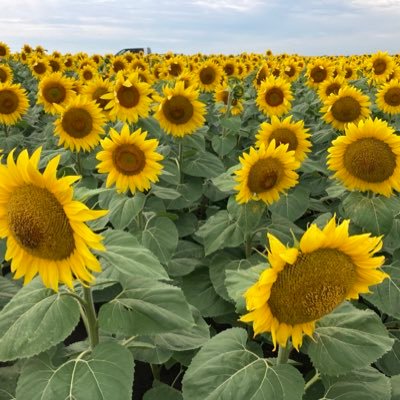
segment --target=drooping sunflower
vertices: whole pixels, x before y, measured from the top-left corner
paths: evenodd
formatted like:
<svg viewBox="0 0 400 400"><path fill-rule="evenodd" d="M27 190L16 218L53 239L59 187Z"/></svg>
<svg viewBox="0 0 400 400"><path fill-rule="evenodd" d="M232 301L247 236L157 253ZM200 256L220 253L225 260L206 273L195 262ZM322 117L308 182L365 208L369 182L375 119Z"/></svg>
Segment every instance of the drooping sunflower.
<svg viewBox="0 0 400 400"><path fill-rule="evenodd" d="M301 163L306 157L308 152L310 152L311 143L309 139L310 135L308 129L304 128L304 122L300 120L296 122L292 121L292 116L290 116L281 121L278 117L272 115L271 123L266 122L262 123L256 137L256 147L260 147L262 143L267 147L272 140L276 140L276 145L287 144L288 146L288 151L294 151L295 159Z"/></svg>
<svg viewBox="0 0 400 400"><path fill-rule="evenodd" d="M111 84L108 80L98 76L91 81L86 84L82 89L82 94L87 96L90 99L96 102L96 103L102 110L106 117L108 117L110 111L105 109L109 101L106 99L104 99L101 97L108 93L112 93L113 89Z"/></svg>
<svg viewBox="0 0 400 400"><path fill-rule="evenodd" d="M288 248L272 234L268 234L269 244L268 259L271 267L261 273L258 281L245 292L247 314L241 317L241 321L253 323L254 334L271 332L273 344L285 347L288 339L292 337L293 345L298 351L303 342L303 333L311 337L315 329L315 323L321 318L331 312L345 300L357 299L360 293L367 293L369 286L381 283L388 275L378 270L384 261L384 256L374 256L382 247L382 237L372 237L369 233L358 235L348 235L349 219L337 225L334 216L321 231L314 223L304 233L297 248Z"/></svg>
<svg viewBox="0 0 400 400"><path fill-rule="evenodd" d="M265 115L270 116L275 115L280 116L288 112L291 108L291 102L293 98L292 92L290 87L290 83L281 78L275 78L271 76L259 86L256 102L259 108Z"/></svg>
<svg viewBox="0 0 400 400"><path fill-rule="evenodd" d="M215 101L216 102L220 102L224 104L225 105L220 108L219 107L220 114L221 113L225 114L227 111L227 107L229 99L229 89L226 85L221 85L216 88L214 95ZM230 112L233 116L241 114L243 110L243 106L242 101L243 100L235 98L232 96L230 107Z"/></svg>
<svg viewBox="0 0 400 400"><path fill-rule="evenodd" d="M29 107L29 103L27 95L25 90L18 84L14 84L7 82L3 83L0 83L0 123L7 125L13 125L17 123L27 111Z"/></svg>
<svg viewBox="0 0 400 400"><path fill-rule="evenodd" d="M223 73L221 69L215 62L211 61L205 61L199 65L196 72L198 84L198 86L202 91L209 92L213 91L221 82L222 77Z"/></svg>
<svg viewBox="0 0 400 400"><path fill-rule="evenodd" d="M70 100L70 99L76 95L73 90L72 83L71 79L64 76L59 72L55 72L47 75L42 78L39 84L38 89L38 98L37 103L42 104L46 112L52 114L57 114L57 107L54 105L65 106Z"/></svg>
<svg viewBox="0 0 400 400"><path fill-rule="evenodd" d="M0 64L0 83L5 83L7 82L11 83L13 79L13 73L11 68L6 64Z"/></svg>
<svg viewBox="0 0 400 400"><path fill-rule="evenodd" d="M324 113L323 118L326 122L330 124L335 128L343 131L348 123L355 123L368 117L371 113L370 106L371 104L368 96L364 94L357 88L350 86L345 86L340 89L337 95L333 94L327 97L321 110L322 113Z"/></svg>
<svg viewBox="0 0 400 400"><path fill-rule="evenodd" d="M394 115L400 113L400 80L391 80L379 88L376 97L376 104L380 109L388 114Z"/></svg>
<svg viewBox="0 0 400 400"><path fill-rule="evenodd" d="M105 123L105 118L100 108L96 103L85 96L77 95L64 107L57 106L60 113L59 118L54 122L55 128L55 134L59 136L59 144L73 151L75 150L79 151L82 149L88 152L100 142L100 135L104 134L103 126Z"/></svg>
<svg viewBox="0 0 400 400"><path fill-rule="evenodd" d="M342 87L346 86L347 82L344 77L338 75L334 78L331 78L327 79L319 85L318 90L318 94L322 102L324 102L331 94L337 95Z"/></svg>
<svg viewBox="0 0 400 400"><path fill-rule="evenodd" d="M267 204L271 204L279 199L281 193L296 185L298 181L298 174L294 171L299 167L299 163L294 156L294 151L287 151L289 144L277 146L274 139L266 147L263 142L257 150L251 147L249 153L243 153L242 157L239 157L241 168L235 172L238 185L234 187L238 192L236 196L236 201L240 204L249 202L251 200L262 200Z"/></svg>
<svg viewBox="0 0 400 400"><path fill-rule="evenodd" d="M345 135L340 136L333 141L331 146L328 150L329 154L328 159L328 168L335 172L334 177L340 180L349 190L370 191L389 197L394 190L400 191L400 138L395 134L393 129L384 121L370 118L357 124L349 124L346 128Z"/></svg>
<svg viewBox="0 0 400 400"><path fill-rule="evenodd" d="M205 104L198 100L199 92L192 87L185 88L184 82L177 82L173 88L165 86L163 90L164 97L154 96L156 101L160 103L158 108L154 116L158 121L163 129L168 133L176 137L182 137L193 132L204 124L206 111Z"/></svg>
<svg viewBox="0 0 400 400"><path fill-rule="evenodd" d="M9 46L5 43L4 42L0 42L0 60L3 59L4 59L10 56L10 50Z"/></svg>
<svg viewBox="0 0 400 400"><path fill-rule="evenodd" d="M158 140L154 139L146 139L147 132L141 132L141 128L130 134L129 126L125 124L122 129L120 134L114 129L110 128L110 138L106 138L100 142L103 150L97 153L96 157L100 162L97 166L99 173L107 173L106 188L110 187L115 183L118 192L123 193L129 189L133 194L137 190L142 192L149 189L152 182L157 182L163 166L158 162L164 159L162 155L156 152L158 145Z"/></svg>
<svg viewBox="0 0 400 400"><path fill-rule="evenodd" d="M122 121L136 123L140 116L144 118L148 116L151 100L149 95L152 91L150 86L146 83L139 80L137 72L133 72L126 76L122 73L118 73L116 81L114 83L114 92L103 95L101 98L106 100L110 100L105 109L109 111L110 118L114 120L118 119Z"/></svg>
<svg viewBox="0 0 400 400"><path fill-rule="evenodd" d="M68 176L58 179L56 174L60 156L53 157L42 174L38 169L41 147L34 152L30 159L27 150L22 151L15 163L12 151L7 158L7 164L0 169L0 238L7 238L6 260L11 260L11 269L15 279L24 278L24 284L29 283L35 275L39 274L45 286L57 291L59 283L64 283L72 289L74 277L87 285L93 278L91 271L101 272L101 267L95 256L91 253L90 249L105 250L101 236L92 232L85 223L105 215L108 211L100 210L90 210L82 203L73 200L73 190L70 185L78 180L80 176Z"/></svg>

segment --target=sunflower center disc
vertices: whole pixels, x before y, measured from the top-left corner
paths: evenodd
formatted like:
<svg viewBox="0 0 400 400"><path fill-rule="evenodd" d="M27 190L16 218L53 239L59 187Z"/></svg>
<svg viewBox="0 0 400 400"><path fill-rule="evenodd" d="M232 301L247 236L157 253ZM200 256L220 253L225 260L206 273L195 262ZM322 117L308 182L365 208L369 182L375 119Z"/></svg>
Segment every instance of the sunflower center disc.
<svg viewBox="0 0 400 400"><path fill-rule="evenodd" d="M356 270L351 258L339 250L324 248L305 254L300 254L294 265L287 264L279 274L271 290L271 294L268 303L273 315L282 323L286 323L292 325L310 322L316 320L329 313L345 299L356 279Z"/></svg>
<svg viewBox="0 0 400 400"><path fill-rule="evenodd" d="M340 98L332 105L331 112L333 116L337 121L344 122L351 122L356 120L361 114L361 106L357 100L350 96L346 96L341 98Z"/></svg>
<svg viewBox="0 0 400 400"><path fill-rule="evenodd" d="M115 61L113 64L113 70L116 72L118 72L124 69L125 67L124 63L120 61Z"/></svg>
<svg viewBox="0 0 400 400"><path fill-rule="evenodd" d="M279 179L281 171L283 167L279 161L275 159L270 158L268 159L262 159L255 163L251 168L249 172L248 181L247 185L249 189L252 193L261 193L274 187Z"/></svg>
<svg viewBox="0 0 400 400"><path fill-rule="evenodd" d="M72 108L63 115L62 121L62 126L65 132L69 135L75 138L83 138L87 136L92 130L93 122L91 114L87 111L83 109L79 108Z"/></svg>
<svg viewBox="0 0 400 400"><path fill-rule="evenodd" d="M200 79L202 83L206 85L211 84L214 82L215 78L215 72L213 68L211 67L205 67L207 68L203 68L200 72Z"/></svg>
<svg viewBox="0 0 400 400"><path fill-rule="evenodd" d="M267 104L273 107L274 107L278 106L282 104L284 99L284 96L281 89L277 88L273 88L269 90L268 90L265 95L265 100Z"/></svg>
<svg viewBox="0 0 400 400"><path fill-rule="evenodd" d="M182 72L182 68L180 64L178 63L171 63L169 68L170 74L171 75L176 77L179 76Z"/></svg>
<svg viewBox="0 0 400 400"><path fill-rule="evenodd" d="M10 229L18 243L29 253L40 258L52 260L61 260L69 257L75 248L75 242L71 226L62 206L54 195L46 189L31 185L27 185L20 187L14 191L10 198L7 208L7 218Z"/></svg>
<svg viewBox="0 0 400 400"><path fill-rule="evenodd" d="M281 144L289 144L288 148L289 152L291 150L295 151L297 149L298 145L298 141L296 136L294 132L291 130L287 128L278 128L273 131L270 136L269 140L271 141L274 139L276 140L276 144L277 146Z"/></svg>
<svg viewBox="0 0 400 400"><path fill-rule="evenodd" d="M229 63L224 66L224 72L225 72L227 76L229 76L233 75L234 71L234 67L233 65Z"/></svg>
<svg viewBox="0 0 400 400"><path fill-rule="evenodd" d="M144 168L146 164L146 160L144 152L135 145L133 144L125 144L118 147L113 153L113 162L118 171L125 175L136 175L140 173Z"/></svg>
<svg viewBox="0 0 400 400"><path fill-rule="evenodd" d="M17 110L19 104L19 100L17 95L13 92L9 90L1 90L0 93L0 114L11 114Z"/></svg>
<svg viewBox="0 0 400 400"><path fill-rule="evenodd" d="M50 103L55 103L59 104L59 103L63 102L66 96L66 90L62 85L56 84L52 84L51 86L47 86L43 91L43 95L46 100Z"/></svg>
<svg viewBox="0 0 400 400"><path fill-rule="evenodd" d="M362 138L352 143L347 147L343 158L345 167L350 174L364 181L375 183L379 183L384 181L392 175L396 167L396 157L389 145L380 140L373 138Z"/></svg>
<svg viewBox="0 0 400 400"><path fill-rule="evenodd" d="M374 72L376 75L380 75L384 73L387 67L386 63L385 61L381 59L378 59L374 61L373 66Z"/></svg>
<svg viewBox="0 0 400 400"><path fill-rule="evenodd" d="M40 62L36 64L35 64L33 68L35 72L39 74L44 74L42 73L46 72L46 68L44 64Z"/></svg>
<svg viewBox="0 0 400 400"><path fill-rule="evenodd" d="M118 89L117 94L117 98L119 102L123 107L127 108L131 108L136 106L139 102L140 98L140 94L138 90L135 86L125 87L127 86L122 86Z"/></svg>
<svg viewBox="0 0 400 400"><path fill-rule="evenodd" d="M400 88L398 87L392 87L394 88L390 88L384 95L384 99L387 104L391 106L395 107L400 105Z"/></svg>
<svg viewBox="0 0 400 400"><path fill-rule="evenodd" d="M0 56L5 56L6 54L6 48L2 46L0 46Z"/></svg>
<svg viewBox="0 0 400 400"><path fill-rule="evenodd" d="M107 89L102 87L98 87L94 92L92 95L92 97L99 106L100 108L104 109L107 104L108 104L109 100L105 99L101 99L101 95L102 96L109 92L108 91Z"/></svg>
<svg viewBox="0 0 400 400"><path fill-rule="evenodd" d="M0 67L0 83L2 83L6 82L7 78L8 77L6 72L2 69Z"/></svg>
<svg viewBox="0 0 400 400"><path fill-rule="evenodd" d="M163 107L163 111L165 116L168 121L174 124L184 124L188 122L192 118L194 111L193 105L191 104L190 100L185 97L181 95L177 95L172 97L166 101Z"/></svg>
<svg viewBox="0 0 400 400"><path fill-rule="evenodd" d="M91 80L93 77L93 75L91 71L87 70L85 72L84 70L83 76L85 80Z"/></svg>
<svg viewBox="0 0 400 400"><path fill-rule="evenodd" d="M326 92L325 92L327 96L331 95L332 94L338 94L339 90L341 87L341 85L337 83L332 83L327 87Z"/></svg>
<svg viewBox="0 0 400 400"><path fill-rule="evenodd" d="M326 69L319 66L318 66L316 67L315 67L311 70L310 75L315 83L319 83L323 81L327 78L327 73Z"/></svg>

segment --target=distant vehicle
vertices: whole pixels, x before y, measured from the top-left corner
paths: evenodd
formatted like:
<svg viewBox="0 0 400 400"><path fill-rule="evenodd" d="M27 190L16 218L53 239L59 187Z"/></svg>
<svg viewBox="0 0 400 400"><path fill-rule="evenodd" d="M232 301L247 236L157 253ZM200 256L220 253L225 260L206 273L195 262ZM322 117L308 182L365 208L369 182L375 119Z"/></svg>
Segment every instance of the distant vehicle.
<svg viewBox="0 0 400 400"><path fill-rule="evenodd" d="M116 55L121 55L128 52L135 53L142 53L145 55L150 54L151 52L151 48L149 47L143 47L141 48L125 48L117 52Z"/></svg>

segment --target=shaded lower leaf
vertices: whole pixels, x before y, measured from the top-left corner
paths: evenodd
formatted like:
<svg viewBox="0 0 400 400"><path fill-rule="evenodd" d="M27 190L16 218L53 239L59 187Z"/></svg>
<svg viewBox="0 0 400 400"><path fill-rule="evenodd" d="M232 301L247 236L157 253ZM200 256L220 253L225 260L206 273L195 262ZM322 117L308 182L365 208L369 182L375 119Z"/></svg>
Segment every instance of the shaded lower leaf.
<svg viewBox="0 0 400 400"><path fill-rule="evenodd" d="M107 400L111 399L126 400L131 400L132 390L134 365L132 356L127 349L115 343L101 343L91 352L85 352L59 366L54 365L48 354L43 354L27 362L24 366L17 387L17 398L33 400L53 400L57 399L70 400Z"/></svg>
<svg viewBox="0 0 400 400"><path fill-rule="evenodd" d="M267 361L258 354L252 351L246 346L247 338L247 333L244 329L231 328L215 336L207 343L203 347L193 359L183 379L183 399L188 400L241 400L245 399L260 400L270 399L279 400L301 400L304 390L304 382L300 373L291 365L284 365L270 366Z"/></svg>

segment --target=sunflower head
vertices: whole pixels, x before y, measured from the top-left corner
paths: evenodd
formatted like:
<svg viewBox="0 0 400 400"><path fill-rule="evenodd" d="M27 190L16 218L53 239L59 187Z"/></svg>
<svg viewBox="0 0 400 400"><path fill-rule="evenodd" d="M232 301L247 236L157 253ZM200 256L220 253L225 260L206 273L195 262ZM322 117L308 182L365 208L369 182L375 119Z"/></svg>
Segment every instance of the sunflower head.
<svg viewBox="0 0 400 400"><path fill-rule="evenodd" d="M235 172L238 184L235 188L238 192L236 196L237 203L246 203L252 200L262 200L267 204L271 204L279 199L281 194L298 183L298 174L294 171L299 167L299 163L294 156L294 151L288 151L288 144L277 146L274 138L267 146L261 142L259 149L250 148L250 153L244 153L239 159L241 164L241 168Z"/></svg>
<svg viewBox="0 0 400 400"><path fill-rule="evenodd" d="M367 293L370 286L381 282L388 276L377 269L384 263L384 257L375 255L382 247L382 237L373 237L369 234L348 235L349 219L337 225L334 216L322 230L312 223L301 239L298 247L288 248L272 235L268 234L270 248L268 252L270 267L261 274L257 283L248 289L245 294L247 308L249 312L240 319L245 322L252 322L255 334L266 332L271 332L274 345L286 346L288 338L292 337L294 347L298 350L302 343L303 333L312 336L316 321L332 311L346 299L357 299L360 293Z"/></svg>
<svg viewBox="0 0 400 400"><path fill-rule="evenodd" d="M376 104L380 109L388 114L395 115L400 113L400 81L396 79L393 79L379 88L376 97Z"/></svg>
<svg viewBox="0 0 400 400"><path fill-rule="evenodd" d="M159 163L164 157L155 151L159 142L155 139L146 139L147 132L143 132L139 129L132 133L129 130L129 126L125 124L120 133L113 129L110 130L110 138L103 139L101 143L103 150L98 153L96 157L100 162L97 166L99 172L107 174L106 186L110 187L115 183L118 192L125 193L128 189L134 194L136 190L141 191L149 190L152 182L157 182L163 166Z"/></svg>
<svg viewBox="0 0 400 400"><path fill-rule="evenodd" d="M11 83L13 79L13 73L11 68L6 64L0 64L0 84L8 82Z"/></svg>
<svg viewBox="0 0 400 400"><path fill-rule="evenodd" d="M13 125L17 123L27 111L29 107L29 104L26 92L19 84L14 84L6 82L4 83L0 83L0 123L7 125Z"/></svg>
<svg viewBox="0 0 400 400"><path fill-rule="evenodd" d="M368 119L357 124L349 124L346 129L345 135L339 137L332 142L332 146L328 150L329 154L328 159L328 168L335 172L334 177L338 178L350 190L370 191L387 196L391 195L394 189L400 191L400 138L395 134L393 129L384 121L377 119Z"/></svg>
<svg viewBox="0 0 400 400"><path fill-rule="evenodd" d="M3 59L8 58L6 57L10 56L10 49L8 45L4 42L0 42L0 60Z"/></svg>
<svg viewBox="0 0 400 400"><path fill-rule="evenodd" d="M11 260L11 267L15 280L24 277L25 285L38 273L41 277L44 285L57 291L59 283L66 283L72 290L74 277L87 284L94 279L89 270L100 271L102 267L89 249L105 250L101 242L101 236L95 234L86 226L85 222L105 215L106 211L91 211L83 204L72 199L74 193L70 185L80 177L69 176L58 179L56 175L60 157L53 158L42 173L37 169L42 149L38 148L30 159L26 150L22 151L15 164L12 151L8 156L6 165L0 169L0 238L7 238L6 260Z"/></svg>
<svg viewBox="0 0 400 400"><path fill-rule="evenodd" d="M221 81L223 73L218 65L212 61L205 61L198 66L197 72L197 76L198 86L202 91L209 92L213 91L216 87Z"/></svg>

